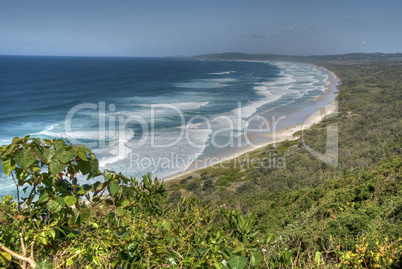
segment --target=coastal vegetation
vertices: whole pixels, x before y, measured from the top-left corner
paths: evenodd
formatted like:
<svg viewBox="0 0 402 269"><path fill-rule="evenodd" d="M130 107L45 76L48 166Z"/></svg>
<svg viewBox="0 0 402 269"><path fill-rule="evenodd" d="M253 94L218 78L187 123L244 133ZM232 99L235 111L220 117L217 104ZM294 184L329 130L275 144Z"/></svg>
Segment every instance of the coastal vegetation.
<svg viewBox="0 0 402 269"><path fill-rule="evenodd" d="M201 205L195 198L181 199L172 205L167 199L168 194L162 182L152 179L150 175L144 176L141 182L111 171L99 172L98 161L88 148L82 145L72 145L60 139L42 141L28 136L23 138L14 138L12 144L0 148L2 166L6 174L12 175L18 186L25 186L27 197L14 199L8 195L0 202L0 265L4 267L41 268L197 268L215 267L220 268L245 268L245 266L258 266L263 260L267 262L260 250L264 241L257 241L255 226L256 219L251 216L244 216L236 211L225 208L214 209ZM77 173L87 176L88 184L77 184Z"/></svg>
<svg viewBox="0 0 402 269"><path fill-rule="evenodd" d="M317 151L324 152L326 144L326 126L337 123L339 132L338 166L332 166L317 159L306 150L301 139L270 145L250 153L249 157L261 160L261 165L254 167L239 166L238 160L232 160L227 168L209 167L164 183L147 175L140 181L112 171L99 171L97 158L88 148L58 139L44 140L28 137L14 139L11 144L0 147L0 157L4 173L11 175L19 189L18 197L5 197L0 203L0 267L17 268L268 268L400 268L402 264L402 186L401 182L402 78L402 64L401 55L368 54L304 57L230 54L197 57L197 59L221 60L284 60L314 63L334 72L340 78L337 115L329 117L303 133L304 143ZM285 166L271 167L262 165L272 157L285 159ZM84 185L77 182L78 173L88 178Z"/></svg>
<svg viewBox="0 0 402 269"><path fill-rule="evenodd" d="M345 253L357 251L361 245L367 244L367 251L379 254L375 242L392 242L401 250L401 218L402 214L400 164L401 149L402 111L401 107L402 93L402 63L400 55L370 54L353 54L333 56L298 57L298 61L313 62L334 72L340 79L338 102L338 115L329 117L303 134L303 139L306 145L320 152L326 151L326 126L337 124L339 133L338 166L331 166L317 159L305 149L303 141L299 139L269 146L250 153L247 159L258 159L268 162L274 158L285 160L286 167L253 167L241 166L242 157L231 161L227 170L217 165L192 173L190 179L185 180L189 175L167 182L172 199L194 195L203 202L215 206L224 205L255 216L258 220L257 227L264 234L272 234L278 245L290 250L295 258L298 252L299 260L312 261L317 250L324 254L325 262L334 265L345 259ZM213 60L230 60L234 58L245 60L255 59L253 55L223 54L213 56ZM370 263L357 265L352 262L349 266L376 268L372 258ZM392 258L395 265L399 258L399 254ZM194 190L194 181L199 181L199 187ZM381 265L377 268L387 268L392 266ZM344 251L343 256L333 251ZM294 137L300 137L302 133L296 133ZM206 183L208 191L204 191Z"/></svg>

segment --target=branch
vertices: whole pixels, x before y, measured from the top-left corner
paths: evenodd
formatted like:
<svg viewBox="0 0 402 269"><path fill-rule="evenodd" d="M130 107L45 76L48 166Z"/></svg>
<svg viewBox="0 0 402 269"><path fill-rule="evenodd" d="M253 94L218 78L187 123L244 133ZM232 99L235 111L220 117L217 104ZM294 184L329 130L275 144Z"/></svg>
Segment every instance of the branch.
<svg viewBox="0 0 402 269"><path fill-rule="evenodd" d="M148 253L147 262L147 268L150 268L150 260L151 252L149 249Z"/></svg>
<svg viewBox="0 0 402 269"><path fill-rule="evenodd" d="M266 259L266 254L267 250L263 248L262 250L263 256L263 260L268 269L270 269L270 268Z"/></svg>
<svg viewBox="0 0 402 269"><path fill-rule="evenodd" d="M25 257L11 250L6 247L1 243L0 244L0 249L1 249L5 252L9 254L13 257L21 261L29 263L32 268L36 268L37 264L36 263L32 258L33 257L29 258Z"/></svg>
<svg viewBox="0 0 402 269"><path fill-rule="evenodd" d="M31 245L31 252L30 257L33 261L34 259L34 255L33 257L34 252L34 248L35 242L34 240Z"/></svg>
<svg viewBox="0 0 402 269"><path fill-rule="evenodd" d="M25 247L23 235L21 231L20 232L19 234L20 240L22 251L22 255L25 256L26 256L26 247ZM26 263L27 262L23 261L22 266L23 269L26 269Z"/></svg>
<svg viewBox="0 0 402 269"><path fill-rule="evenodd" d="M15 179L13 172L11 170L11 173L10 173L14 182L16 186L17 192L18 207L18 211L20 214L20 205L19 207L20 199L19 190L19 186Z"/></svg>
<svg viewBox="0 0 402 269"><path fill-rule="evenodd" d="M22 251L23 256L26 256L26 248L25 246L22 232L19 233L20 240Z"/></svg>
<svg viewBox="0 0 402 269"><path fill-rule="evenodd" d="M300 249L302 244L301 240L300 242L297 254L294 264L294 266L297 266L298 259L300 251Z"/></svg>
<svg viewBox="0 0 402 269"><path fill-rule="evenodd" d="M29 198L26 198L22 206L21 205L21 210L25 210L25 208L29 199L30 199L37 185L36 183L35 183L28 197Z"/></svg>
<svg viewBox="0 0 402 269"><path fill-rule="evenodd" d="M168 248L173 252L178 255L181 259L184 259L182 255L181 255L177 252L171 247L169 246Z"/></svg>

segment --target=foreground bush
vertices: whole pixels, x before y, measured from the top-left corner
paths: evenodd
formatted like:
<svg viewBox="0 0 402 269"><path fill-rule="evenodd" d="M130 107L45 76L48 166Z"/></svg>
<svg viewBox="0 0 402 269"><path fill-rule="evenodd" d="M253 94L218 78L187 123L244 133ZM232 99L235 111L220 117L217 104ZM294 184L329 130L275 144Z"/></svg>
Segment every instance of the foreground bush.
<svg viewBox="0 0 402 269"><path fill-rule="evenodd" d="M201 207L196 199L182 199L173 207L169 205L164 184L149 176L144 176L141 182L110 171L99 172L98 161L87 147L80 145L73 145L60 139L43 141L28 137L13 139L12 144L0 147L0 156L3 169L6 174L12 176L18 189L17 202L11 197L5 197L0 205L0 265L12 267L51 268L108 268L113 267L136 268L204 268L208 267L223 268L244 268L249 265L253 267L263 262L263 254L255 238L257 233L254 229L255 221L251 216L245 217L234 211L230 212L224 208L212 210L207 207ZM84 175L94 183L79 184L76 177L80 174ZM22 186L28 197L19 197Z"/></svg>
<svg viewBox="0 0 402 269"><path fill-rule="evenodd" d="M187 199L168 196L163 183L146 175L141 182L111 171L99 172L96 156L85 146L71 144L60 139L43 141L29 137L15 138L10 145L0 147L0 158L4 172L12 177L17 187L17 200L7 195L0 203L0 267L15 268L207 268L373 268L398 268L402 251L401 237L385 238L379 234L375 236L365 227L367 237L359 237L361 233L351 240L337 232L322 234L322 227L300 229L286 229L278 236L259 234L256 230L256 219L228 209L224 206L213 209L202 205L194 197ZM383 193L392 189L395 194L400 186L400 158L396 157L362 178L378 178L378 183L382 183L382 178L375 175L385 176L394 188L383 187ZM346 203L337 217L330 215L335 220L341 220L342 213L355 227L359 222L351 217L357 203ZM392 195L393 212L383 212L393 217L395 223L400 220L399 196ZM323 241L323 248L307 249L312 235ZM299 223L315 223L315 217L301 214ZM328 204L323 201L312 209L321 211ZM87 177L86 184L79 184L77 178L79 174ZM381 200L384 204L388 203L387 196L383 196ZM359 182L359 189L365 188L365 182ZM23 190L27 197L21 198L19 192ZM367 226L367 220L362 219L361 223ZM337 204L332 201L329 206ZM335 180L332 184L340 184ZM296 205L300 208L306 205Z"/></svg>

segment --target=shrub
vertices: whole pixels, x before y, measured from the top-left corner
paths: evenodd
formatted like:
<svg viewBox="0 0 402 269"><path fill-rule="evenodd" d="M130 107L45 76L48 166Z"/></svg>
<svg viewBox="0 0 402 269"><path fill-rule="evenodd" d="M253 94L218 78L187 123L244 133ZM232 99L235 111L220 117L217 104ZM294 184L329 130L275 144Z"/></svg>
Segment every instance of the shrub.
<svg viewBox="0 0 402 269"><path fill-rule="evenodd" d="M97 158L89 149L81 145L72 145L68 142L59 139L42 141L28 136L22 139L14 138L12 144L0 147L0 157L3 170L15 180L18 190L22 187L28 191L28 198L21 199L18 194L17 202L7 195L0 203L0 267L26 267L27 263L33 268L89 268L100 267L149 268L162 267L187 268L191 267L244 268L248 266L256 266L263 261L253 231L255 222L234 211L221 213L208 207L201 206L195 198L179 199L179 192L174 193L168 198L178 202L173 208L169 203L163 183L146 175L141 182L112 171L99 171ZM86 175L87 179L94 178L93 183L78 184L77 173ZM200 189L199 181L188 184L192 190ZM214 223L225 223L223 228Z"/></svg>
<svg viewBox="0 0 402 269"><path fill-rule="evenodd" d="M196 182L192 182L187 185L187 190L192 192L196 192L200 190L201 188L201 186L199 182L195 181Z"/></svg>
<svg viewBox="0 0 402 269"><path fill-rule="evenodd" d="M209 179L205 181L203 185L203 191L205 191L209 192L214 190L215 188L215 186L213 180Z"/></svg>

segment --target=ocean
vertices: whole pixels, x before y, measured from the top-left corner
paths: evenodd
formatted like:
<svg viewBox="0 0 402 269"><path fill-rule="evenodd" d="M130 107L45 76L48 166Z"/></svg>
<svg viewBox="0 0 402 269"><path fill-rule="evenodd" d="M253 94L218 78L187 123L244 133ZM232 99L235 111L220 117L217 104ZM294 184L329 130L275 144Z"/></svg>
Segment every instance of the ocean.
<svg viewBox="0 0 402 269"><path fill-rule="evenodd" d="M0 145L9 144L13 137L29 135L42 138L65 138L76 144L84 144L91 148L98 158L102 169L108 169L139 178L149 172L160 179L183 171L197 159L210 159L215 156L225 156L262 140L254 134L267 131L266 127L277 121L276 129L302 122L311 114L334 98L333 94L325 93L332 75L325 70L312 65L295 63L274 62L218 61L204 61L174 58L41 57L28 56L0 56ZM15 196L16 192L13 181L0 170L0 197L10 194Z"/></svg>

